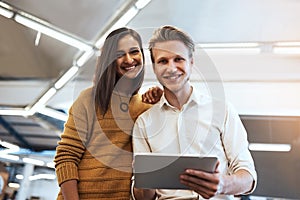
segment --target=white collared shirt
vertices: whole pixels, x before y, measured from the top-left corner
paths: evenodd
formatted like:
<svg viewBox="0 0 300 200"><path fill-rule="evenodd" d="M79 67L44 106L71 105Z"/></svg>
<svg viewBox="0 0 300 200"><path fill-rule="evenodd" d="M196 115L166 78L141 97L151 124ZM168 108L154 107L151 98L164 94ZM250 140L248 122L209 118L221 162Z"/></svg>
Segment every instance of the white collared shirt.
<svg viewBox="0 0 300 200"><path fill-rule="evenodd" d="M147 152L169 154L192 154L202 156L217 156L220 162L219 169L220 173L227 174L231 174L240 169L245 169L254 177L256 187L257 177L252 157L248 149L247 133L237 113L231 105L222 101L214 99L206 95L198 93L194 88L192 93L187 103L183 105L181 111L170 105L163 95L160 101L151 108L139 116L133 128L133 145L134 153L145 153ZM197 198L198 194L192 191L186 190L156 190L159 200L164 199L180 199ZM220 195L211 199L233 199L233 196Z"/></svg>

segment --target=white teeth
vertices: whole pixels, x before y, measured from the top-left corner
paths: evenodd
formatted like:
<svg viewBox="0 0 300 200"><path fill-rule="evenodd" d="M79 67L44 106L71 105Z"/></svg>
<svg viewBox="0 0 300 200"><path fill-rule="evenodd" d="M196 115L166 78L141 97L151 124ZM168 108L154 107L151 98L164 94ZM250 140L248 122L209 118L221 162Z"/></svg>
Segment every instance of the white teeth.
<svg viewBox="0 0 300 200"><path fill-rule="evenodd" d="M127 70L131 70L135 68L135 66L130 66L132 67L126 67L123 69Z"/></svg>
<svg viewBox="0 0 300 200"><path fill-rule="evenodd" d="M177 76L166 76L165 78L169 79L174 80L180 77L180 75L175 75Z"/></svg>

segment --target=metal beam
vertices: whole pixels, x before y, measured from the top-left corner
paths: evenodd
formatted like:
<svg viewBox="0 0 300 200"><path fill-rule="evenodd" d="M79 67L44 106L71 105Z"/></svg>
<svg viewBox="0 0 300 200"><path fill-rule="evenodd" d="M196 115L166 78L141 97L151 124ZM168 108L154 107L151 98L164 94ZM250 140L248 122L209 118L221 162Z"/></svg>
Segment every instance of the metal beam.
<svg viewBox="0 0 300 200"><path fill-rule="evenodd" d="M25 147L29 149L33 150L32 146L23 138L23 136L18 133L7 121L3 119L4 118L0 116L0 125L1 123L3 127L12 135Z"/></svg>

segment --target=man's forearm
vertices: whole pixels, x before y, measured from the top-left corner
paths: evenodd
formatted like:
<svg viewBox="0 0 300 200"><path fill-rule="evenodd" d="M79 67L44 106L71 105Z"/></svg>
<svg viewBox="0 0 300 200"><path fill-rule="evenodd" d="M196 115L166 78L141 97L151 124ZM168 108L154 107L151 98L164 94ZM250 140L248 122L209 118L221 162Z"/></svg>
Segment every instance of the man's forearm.
<svg viewBox="0 0 300 200"><path fill-rule="evenodd" d="M243 170L239 170L234 174L229 176L225 176L222 182L221 187L219 192L225 194L234 194L232 195L244 194L252 190L254 185L254 181L252 176L251 175L248 171L241 169Z"/></svg>

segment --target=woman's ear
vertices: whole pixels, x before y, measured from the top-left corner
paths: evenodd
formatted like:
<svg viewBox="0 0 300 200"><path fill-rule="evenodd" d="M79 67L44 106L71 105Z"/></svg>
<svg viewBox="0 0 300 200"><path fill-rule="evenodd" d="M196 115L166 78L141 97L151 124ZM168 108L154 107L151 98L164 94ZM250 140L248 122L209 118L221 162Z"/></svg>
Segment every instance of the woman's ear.
<svg viewBox="0 0 300 200"><path fill-rule="evenodd" d="M194 57L191 57L191 61L190 62L192 67L194 64Z"/></svg>

